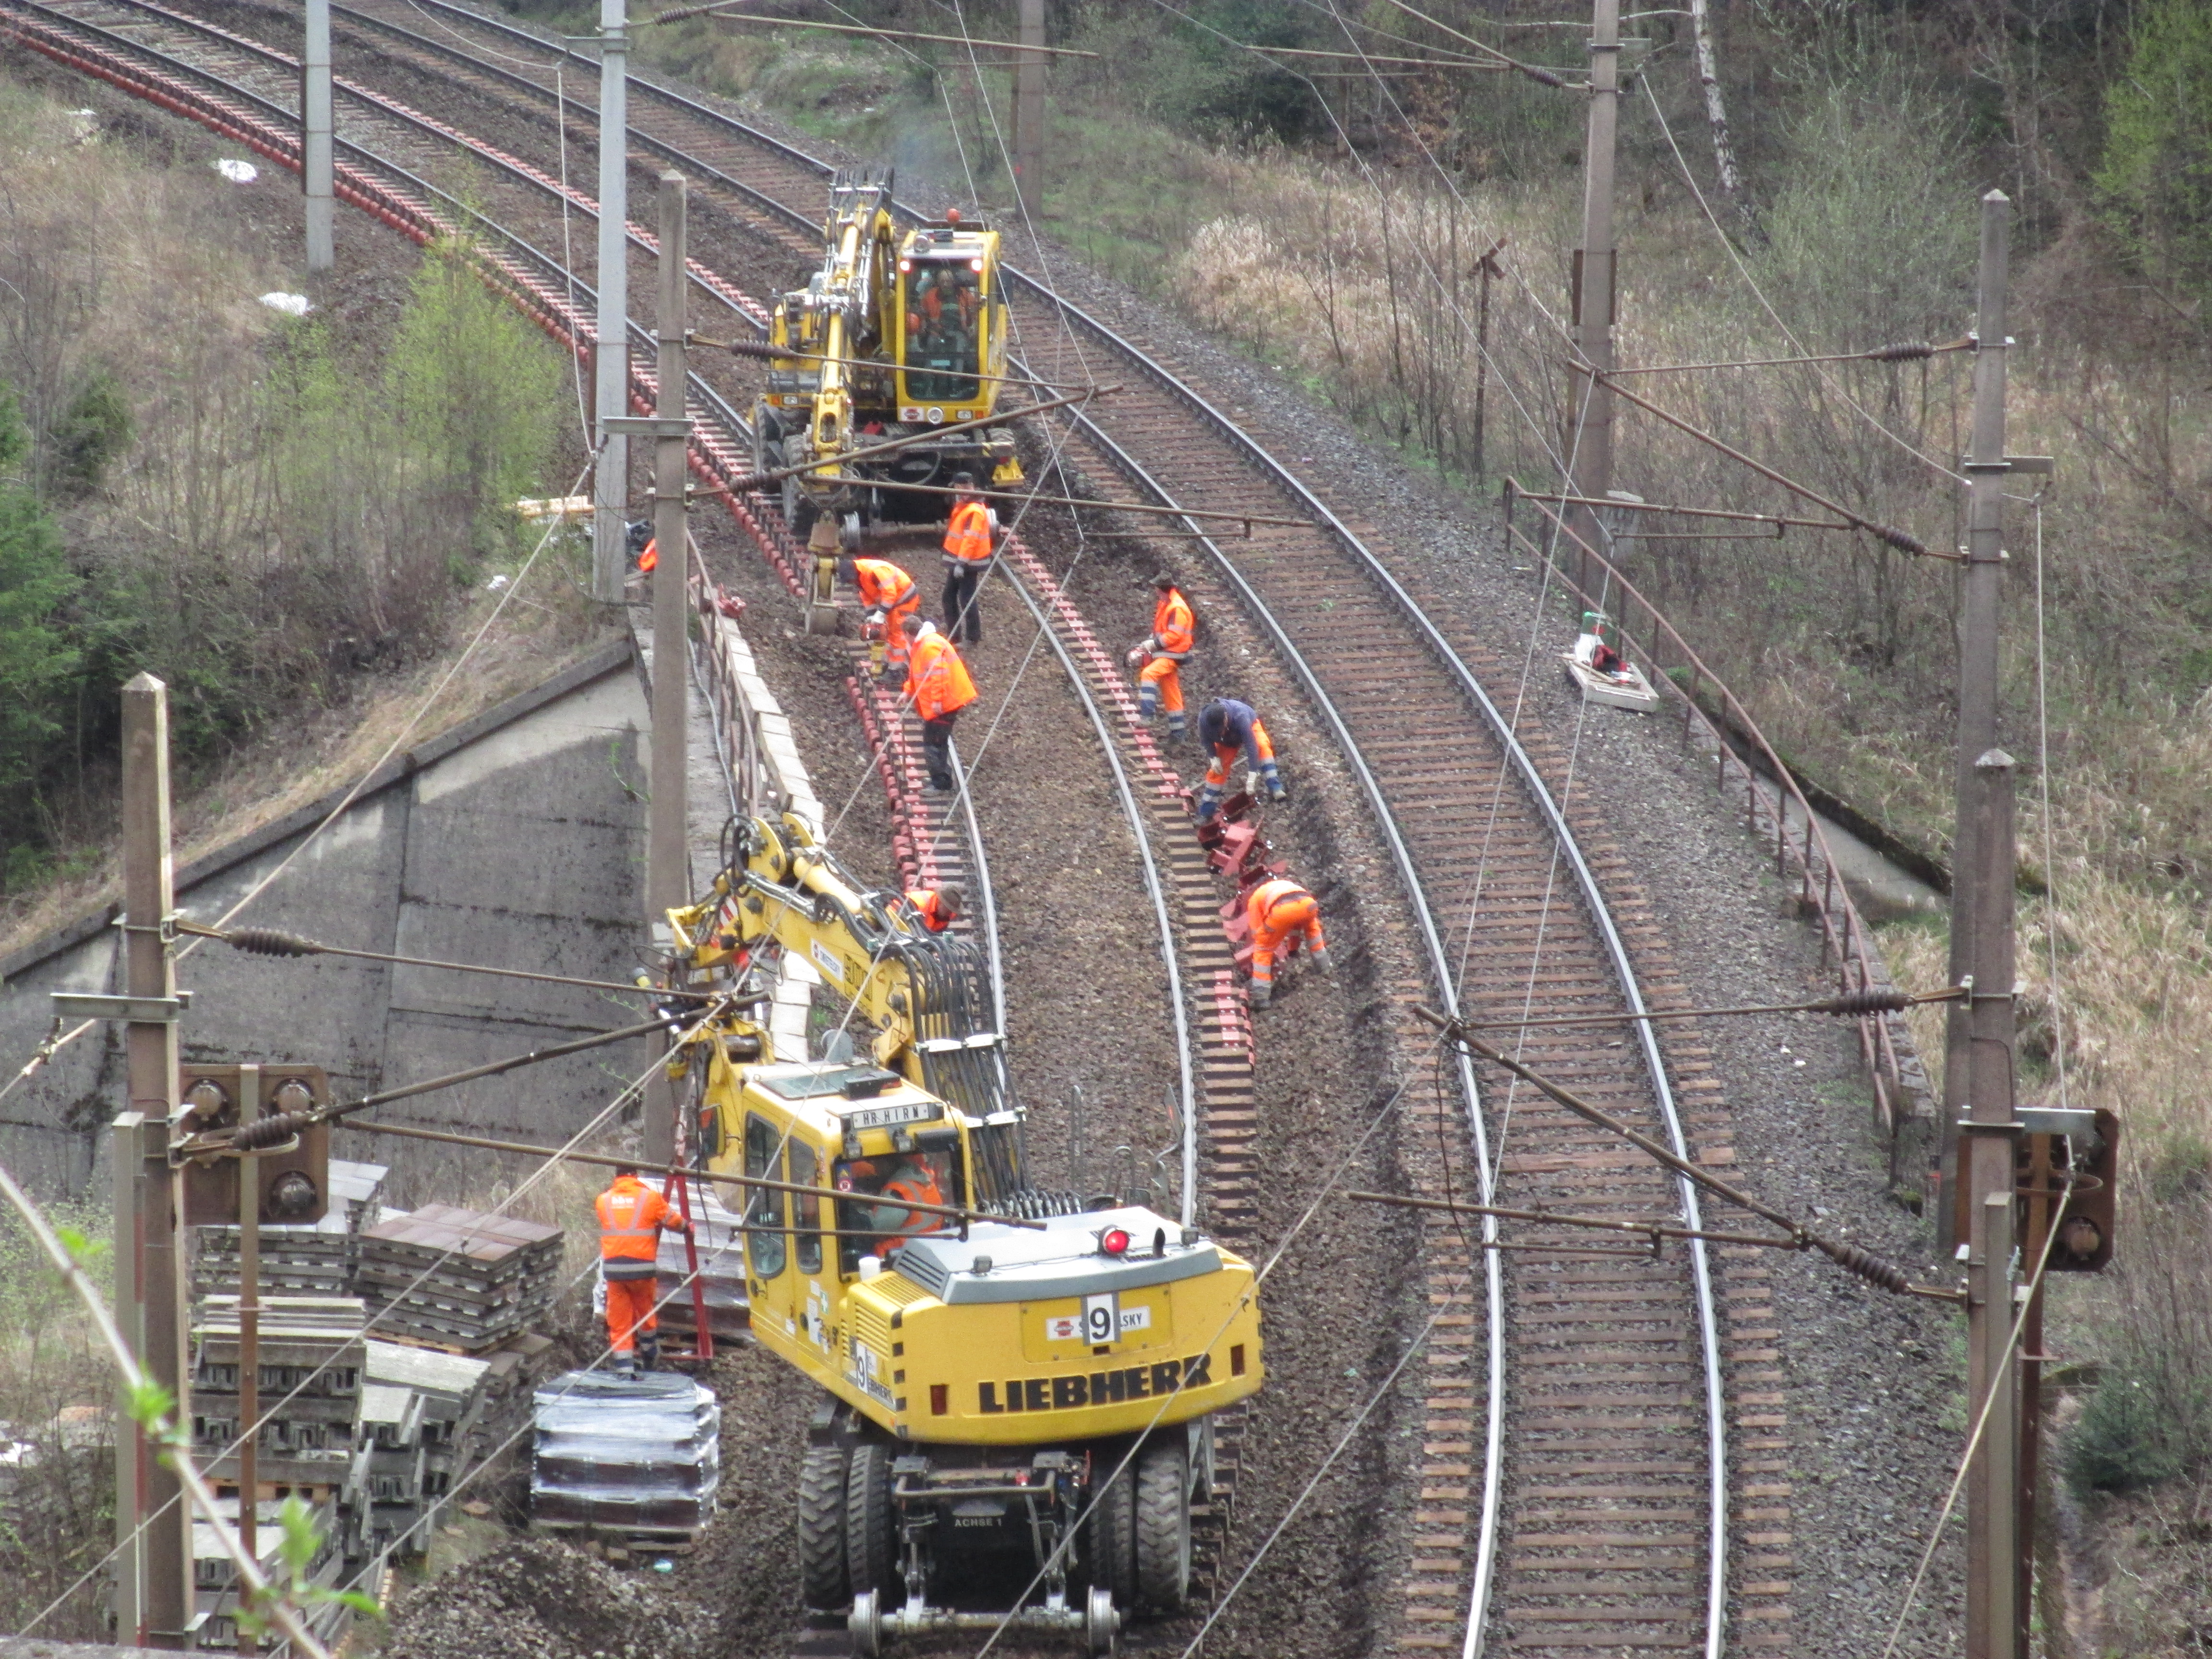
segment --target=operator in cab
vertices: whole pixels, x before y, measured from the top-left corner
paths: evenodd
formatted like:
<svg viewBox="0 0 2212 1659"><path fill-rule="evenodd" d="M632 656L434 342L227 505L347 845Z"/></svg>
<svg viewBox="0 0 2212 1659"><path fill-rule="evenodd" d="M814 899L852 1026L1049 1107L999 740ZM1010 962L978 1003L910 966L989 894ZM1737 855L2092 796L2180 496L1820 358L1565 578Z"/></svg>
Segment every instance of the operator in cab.
<svg viewBox="0 0 2212 1659"><path fill-rule="evenodd" d="M950 1218L941 1214L905 1207L909 1204L946 1205L948 1201L935 1155L918 1152L902 1155L878 1186L878 1162L872 1159L854 1160L841 1166L838 1181L840 1191L854 1194L841 1204L847 1226L852 1231L875 1235L872 1254L884 1255L907 1240L943 1231Z"/></svg>

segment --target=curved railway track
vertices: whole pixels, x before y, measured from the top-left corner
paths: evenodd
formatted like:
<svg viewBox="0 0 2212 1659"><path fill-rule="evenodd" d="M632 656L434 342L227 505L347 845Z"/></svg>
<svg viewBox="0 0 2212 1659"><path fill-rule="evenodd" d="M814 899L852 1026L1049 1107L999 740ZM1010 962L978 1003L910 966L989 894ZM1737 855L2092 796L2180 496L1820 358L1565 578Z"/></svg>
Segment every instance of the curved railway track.
<svg viewBox="0 0 2212 1659"><path fill-rule="evenodd" d="M1376 1634L1394 1649L1560 1652L1769 1649L1788 1645L1787 1488L1776 1480L1784 1426L1762 1268L1728 1261L1726 1352L1713 1271L1700 1246L1664 1262L1582 1251L1513 1259L1437 1228L1426 1252L1431 1323L1419 1498L1395 1626ZM1339 741L1386 844L1424 957L1418 978L1389 988L1398 1005L1440 1000L1474 1019L1632 1010L1674 997L1664 942L1572 769L1572 746L1515 726L1486 690L1518 677L1454 619L1452 603L1395 577L1386 538L1329 507L1193 387L1170 356L1117 333L1037 282L1015 275L1034 302L1022 343L1031 373L1061 380L1111 363L1128 392L1084 414L1068 446L1071 465L1187 509L1309 515L1310 528L1260 528L1234 551L1201 542ZM1565 1115L1462 1065L1456 1088L1411 1088L1405 1106L1497 1200L1626 1215L1698 1214L1694 1191ZM684 169L747 233L811 258L824 165L678 92L641 79L632 87L633 146ZM1728 1164L1728 1121L1699 1048L1644 1027L1619 1042L1571 1029L1526 1038L1521 1058L1705 1162ZM435 41L398 21L395 0L333 8L342 25L374 34L378 49L506 105L551 100L549 66L562 46L437 0L416 0L453 38ZM1015 564L1098 722L1141 777L1161 767L1135 724L1111 659L1085 658L1079 615ZM1234 1194L1237 1126L1208 1100L1208 1185ZM1560 1248L1579 1242L1524 1231L1507 1243ZM1726 1425L1747 1431L1731 1474Z"/></svg>

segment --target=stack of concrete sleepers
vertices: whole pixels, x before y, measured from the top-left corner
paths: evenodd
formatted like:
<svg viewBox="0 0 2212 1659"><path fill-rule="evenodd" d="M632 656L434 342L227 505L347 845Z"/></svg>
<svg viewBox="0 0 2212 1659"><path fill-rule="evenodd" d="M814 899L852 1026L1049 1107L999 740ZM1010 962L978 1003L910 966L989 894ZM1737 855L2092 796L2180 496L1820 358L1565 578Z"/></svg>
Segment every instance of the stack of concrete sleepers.
<svg viewBox="0 0 2212 1659"><path fill-rule="evenodd" d="M321 1221L306 1225L267 1225L260 1230L260 1286L264 1292L311 1297L342 1297L353 1294L361 1233L381 1221L380 1194L386 1166L332 1159L329 1169L331 1205ZM195 1297L238 1293L240 1231L235 1225L197 1227L198 1248L192 1277Z"/></svg>
<svg viewBox="0 0 2212 1659"><path fill-rule="evenodd" d="M723 1208L705 1182L690 1182L690 1215L694 1224L699 1273L710 1329L717 1340L735 1340L748 1328L750 1315L741 1214ZM696 1322L686 1241L681 1235L664 1232L659 1239L658 1260L658 1295L661 1325L685 1332L693 1331Z"/></svg>
<svg viewBox="0 0 2212 1659"><path fill-rule="evenodd" d="M713 1515L719 1486L720 1403L709 1390L682 1374L659 1371L629 1379L604 1370L568 1372L537 1389L531 1487L532 1523L533 1530L590 1534L617 1547L675 1554L690 1549Z"/></svg>
<svg viewBox="0 0 2212 1659"><path fill-rule="evenodd" d="M405 1497L386 1500L380 1490L378 1504L406 1502L415 1512L403 1518L419 1540L426 1540L436 1520L434 1512L466 1471L470 1447L489 1399L489 1361L374 1340L368 1344L368 1377L371 1388L387 1388L404 1393L414 1404L412 1489ZM377 1525L402 1519L396 1512L377 1516ZM421 1542L413 1542L401 1554L420 1553Z"/></svg>
<svg viewBox="0 0 2212 1659"><path fill-rule="evenodd" d="M362 1235L357 1282L372 1304L380 1334L469 1354L500 1346L550 1309L557 1288L563 1237L558 1228L434 1204L380 1223Z"/></svg>
<svg viewBox="0 0 2212 1659"><path fill-rule="evenodd" d="M264 1422L258 1441L258 1475L265 1496L272 1485L320 1500L347 1484L353 1462L366 1352L363 1304L357 1299L264 1296L259 1320L258 1401ZM239 1329L236 1297L210 1297L194 1332L196 1353L191 1390L195 1449L204 1470L217 1484L239 1480L238 1458L232 1448L240 1421Z"/></svg>
<svg viewBox="0 0 2212 1659"><path fill-rule="evenodd" d="M234 1650L237 1646L237 1564L220 1543L214 1526L197 1517L192 1522L193 1605L189 1646L200 1650ZM323 1589L341 1588L346 1561L338 1542L341 1533L335 1499L326 1496L310 1504L310 1516L321 1542L306 1575L310 1584ZM283 1500L264 1498L256 1508L255 1558L265 1577L280 1583L287 1575L281 1564ZM344 1620L346 1610L337 1604L325 1603L304 1609L309 1629L327 1640ZM217 1510L235 1530L241 1512L236 1498L219 1498ZM264 1652L270 1638L264 1637Z"/></svg>

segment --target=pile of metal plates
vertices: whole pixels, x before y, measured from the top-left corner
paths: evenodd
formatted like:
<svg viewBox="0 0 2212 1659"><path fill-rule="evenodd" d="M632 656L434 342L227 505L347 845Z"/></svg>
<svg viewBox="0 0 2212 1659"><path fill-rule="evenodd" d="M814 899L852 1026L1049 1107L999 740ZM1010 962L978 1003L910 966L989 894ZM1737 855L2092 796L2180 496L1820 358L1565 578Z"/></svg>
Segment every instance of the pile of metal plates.
<svg viewBox="0 0 2212 1659"><path fill-rule="evenodd" d="M441 1501L463 1471L459 1462L487 1401L488 1361L372 1340L368 1344L361 1437L367 1465L362 1485L366 1503L354 1518L365 1554L390 1551L402 1558L422 1554L436 1520Z"/></svg>
<svg viewBox="0 0 2212 1659"><path fill-rule="evenodd" d="M557 1228L442 1205L430 1205L400 1218L385 1219L362 1235L356 1285L371 1303L380 1334L475 1354L500 1345L550 1310L558 1286L563 1236Z"/></svg>
<svg viewBox="0 0 2212 1659"><path fill-rule="evenodd" d="M741 1214L724 1208L705 1182L690 1182L690 1198L699 1272L710 1330L717 1340L735 1340L747 1329L750 1316ZM690 1268L686 1241L679 1233L661 1234L657 1261L660 1324L689 1333L696 1323L691 1287L687 1281Z"/></svg>
<svg viewBox="0 0 2212 1659"><path fill-rule="evenodd" d="M617 1547L671 1553L689 1550L714 1513L720 1478L720 1403L711 1391L684 1375L659 1371L632 1378L602 1370L563 1373L537 1389L531 1492L532 1530L589 1534Z"/></svg>
<svg viewBox="0 0 2212 1659"><path fill-rule="evenodd" d="M263 1425L258 1441L258 1480L320 1498L334 1494L346 1482L353 1460L366 1354L363 1304L356 1298L263 1296L259 1323L258 1391ZM194 1331L196 1354L191 1389L195 1450L203 1470L216 1483L238 1481L238 1458L231 1445L240 1431L240 1344L236 1297L210 1297Z"/></svg>
<svg viewBox="0 0 2212 1659"><path fill-rule="evenodd" d="M265 1225L260 1229L260 1283L263 1292L308 1297L343 1297L354 1294L361 1234L383 1219L380 1198L386 1167L332 1158L328 1168L331 1204L322 1220L307 1225ZM198 1249L191 1274L195 1297L238 1293L240 1230L235 1226L195 1227Z"/></svg>

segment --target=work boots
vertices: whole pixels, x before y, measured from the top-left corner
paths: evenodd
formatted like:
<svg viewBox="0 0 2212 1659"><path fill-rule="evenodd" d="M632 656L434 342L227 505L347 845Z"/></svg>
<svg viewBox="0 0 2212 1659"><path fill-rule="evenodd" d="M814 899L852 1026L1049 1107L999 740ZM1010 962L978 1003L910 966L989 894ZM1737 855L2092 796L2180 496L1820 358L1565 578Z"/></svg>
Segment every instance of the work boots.
<svg viewBox="0 0 2212 1659"><path fill-rule="evenodd" d="M650 1372L658 1369L659 1358L659 1341L657 1331L639 1332L636 1340L639 1360L642 1370Z"/></svg>

